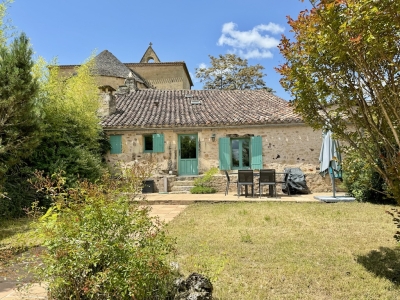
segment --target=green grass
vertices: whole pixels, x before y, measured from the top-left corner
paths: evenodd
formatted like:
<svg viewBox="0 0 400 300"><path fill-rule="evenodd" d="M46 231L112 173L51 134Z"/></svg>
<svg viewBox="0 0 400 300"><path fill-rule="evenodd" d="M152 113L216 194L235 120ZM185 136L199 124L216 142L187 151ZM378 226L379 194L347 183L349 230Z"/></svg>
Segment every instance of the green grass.
<svg viewBox="0 0 400 300"><path fill-rule="evenodd" d="M400 251L393 237L396 228L391 219L385 212L390 206L375 205L362 203L336 203L332 204L310 203L270 203L208 204L190 205L182 214L168 224L169 234L177 238L178 253L176 259L185 275L198 272L211 277L214 287L214 297L218 299L398 299L400 294Z"/></svg>
<svg viewBox="0 0 400 300"><path fill-rule="evenodd" d="M9 262L13 257L15 255L28 249L29 248L40 245L42 241L38 237L34 235L30 227L32 219L28 218L19 218L21 219L0 220L0 268Z"/></svg>
<svg viewBox="0 0 400 300"><path fill-rule="evenodd" d="M32 241L32 237L30 234L30 224L33 219L27 218L22 218L18 219L0 220L0 248L10 248L27 247L39 244L39 242L34 239Z"/></svg>

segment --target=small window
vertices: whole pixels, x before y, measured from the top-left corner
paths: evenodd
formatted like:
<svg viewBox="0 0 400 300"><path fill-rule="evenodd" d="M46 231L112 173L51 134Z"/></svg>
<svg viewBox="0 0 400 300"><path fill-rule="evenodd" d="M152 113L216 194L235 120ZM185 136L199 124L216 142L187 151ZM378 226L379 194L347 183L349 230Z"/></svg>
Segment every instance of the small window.
<svg viewBox="0 0 400 300"><path fill-rule="evenodd" d="M144 152L151 152L155 153L164 152L164 135L162 134L154 134L150 135L145 135L143 136L144 144Z"/></svg>
<svg viewBox="0 0 400 300"><path fill-rule="evenodd" d="M144 152L153 152L153 136L151 135L145 135L144 138Z"/></svg>
<svg viewBox="0 0 400 300"><path fill-rule="evenodd" d="M110 138L110 146L111 144L110 154L118 154L122 153L122 135L111 135Z"/></svg>

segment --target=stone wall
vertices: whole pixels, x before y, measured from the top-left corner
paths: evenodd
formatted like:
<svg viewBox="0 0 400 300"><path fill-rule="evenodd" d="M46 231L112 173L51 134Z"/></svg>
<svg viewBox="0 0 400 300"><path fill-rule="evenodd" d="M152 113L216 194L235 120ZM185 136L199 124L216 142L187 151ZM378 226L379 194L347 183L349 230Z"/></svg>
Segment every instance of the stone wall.
<svg viewBox="0 0 400 300"><path fill-rule="evenodd" d="M144 78L153 84L154 84L157 89L174 90L186 89L190 90L191 88L188 76L189 76L185 71L184 66L184 62L180 63L153 63L131 64L126 64L129 68L133 70L139 74ZM175 80L179 78L179 81Z"/></svg>
<svg viewBox="0 0 400 300"><path fill-rule="evenodd" d="M168 174L171 170L177 176L178 146L178 134L198 134L199 144L199 173L202 174L211 168L219 166L219 159L218 138L226 136L230 134L236 134L240 136L248 134L262 137L263 153L263 168L272 168L277 170L277 172L281 172L287 167L300 167L304 173L311 173L316 171L319 166L319 153L322 142L322 135L308 127L303 125L291 126L268 126L260 127L209 129L161 129L126 131L108 131L108 135L117 134L122 134L122 154L107 155L107 160L111 165L118 161L128 162L132 160L155 159L158 164L157 173ZM143 153L144 145L144 134L163 133L165 142L164 146L165 150L163 153ZM215 133L215 141L211 138Z"/></svg>
<svg viewBox="0 0 400 300"><path fill-rule="evenodd" d="M179 90L183 89L184 85L184 78L168 78L170 79L151 80L149 80L150 83L158 89L163 90Z"/></svg>
<svg viewBox="0 0 400 300"><path fill-rule="evenodd" d="M292 168L299 167L307 176L307 181L311 190L320 192L329 190L330 186L329 177L324 181L319 174L319 154L322 141L321 133L313 130L307 126L300 124L295 125L277 125L245 127L240 127L189 129L147 129L119 131L108 131L107 134L122 134L122 154L107 154L107 161L111 166L118 162L129 162L135 160L147 160L152 159L156 161L157 165L154 175L160 176L169 175L177 175L178 163L178 134L198 134L199 146L199 173L202 174L211 168L219 166L219 158L218 139L235 133L240 136L248 135L261 136L263 148L263 168L271 168L281 172L288 167ZM143 153L144 134L164 133L164 153ZM162 179L157 179L156 186L159 191L164 191ZM221 172L223 179L219 188L220 192L224 191L226 182L225 177ZM211 138L215 134L215 141ZM173 182L173 179L169 178L169 182Z"/></svg>
<svg viewBox="0 0 400 300"><path fill-rule="evenodd" d="M261 136L263 148L263 168L268 168L275 169L279 172L283 172L284 167L301 167L304 173L315 171L319 166L319 154L322 142L322 134L305 125L271 125L267 126L259 126L235 128L209 129L203 129L199 135L201 146L201 159L199 168L200 174L213 167L218 167L219 163L218 154L219 156L218 142L218 138L232 134L236 134L240 136L248 135ZM213 142L210 137L215 133L215 141Z"/></svg>
<svg viewBox="0 0 400 300"><path fill-rule="evenodd" d="M191 88L189 80L183 66L185 64L155 64L149 63L147 64L137 64L128 65L131 69L135 71L143 78L153 85L158 89L167 90L179 90L186 89L190 90ZM114 77L110 76L96 76L97 85L101 86L108 85L117 90L120 85L124 85L125 78ZM65 78L70 77L76 70L76 66L62 66L59 70L59 76ZM137 82L137 87L140 89L147 89L144 84ZM131 66L135 65L135 67Z"/></svg>

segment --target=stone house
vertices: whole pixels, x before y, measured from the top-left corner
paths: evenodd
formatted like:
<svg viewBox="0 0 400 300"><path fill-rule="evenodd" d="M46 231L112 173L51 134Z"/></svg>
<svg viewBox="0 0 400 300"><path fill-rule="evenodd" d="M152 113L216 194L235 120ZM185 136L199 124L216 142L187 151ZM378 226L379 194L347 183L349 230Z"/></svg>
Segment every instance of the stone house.
<svg viewBox="0 0 400 300"><path fill-rule="evenodd" d="M312 191L320 191L329 189L330 183L319 176L319 156L322 140L321 132L314 131L302 121L301 117L294 112L289 102L263 90L172 90L138 89L133 76L126 80L125 86L112 94L108 89L103 92L103 114L102 125L111 142L111 150L106 159L110 165L119 162L142 161L151 157L157 161L157 171L153 178L156 183L156 190L167 191L164 178L168 177L168 192L175 176L191 176L201 174L213 167L217 167L221 170L255 169L272 168L282 172L285 167L300 167L307 175L308 185ZM220 192L225 188L225 177L221 171Z"/></svg>
<svg viewBox="0 0 400 300"><path fill-rule="evenodd" d="M150 43L139 63L123 63L109 51L105 50L100 53L94 58L95 62L95 66L93 72L96 77L99 86L109 86L116 90L120 86L124 84L125 80L130 74L135 80L138 89L154 89L177 90L185 89L190 90L193 85L185 62L161 62ZM79 65L59 65L59 74L63 77L68 77L72 76Z"/></svg>

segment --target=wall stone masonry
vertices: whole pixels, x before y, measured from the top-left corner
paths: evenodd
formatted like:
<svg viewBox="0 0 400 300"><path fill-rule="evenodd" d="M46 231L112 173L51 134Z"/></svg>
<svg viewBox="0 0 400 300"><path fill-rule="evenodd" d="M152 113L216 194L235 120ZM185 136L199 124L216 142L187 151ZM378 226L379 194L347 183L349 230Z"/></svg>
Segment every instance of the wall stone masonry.
<svg viewBox="0 0 400 300"><path fill-rule="evenodd" d="M241 136L248 135L261 136L263 145L263 168L274 168L278 172L282 172L285 167L300 167L306 173L316 171L319 166L319 153L322 142L322 137L321 133L317 132L306 126L297 124L296 126L285 125L281 125L240 128L229 128L195 129L191 130L181 129L155 129L128 131L108 131L108 135L117 134L122 134L122 154L107 155L107 159L110 164L114 164L117 161L125 161L147 159L151 157L157 160L159 172L168 174L168 171L176 172L177 168L178 134L197 133L200 145L199 154L199 173L201 174L213 167L219 167L219 157L218 138L234 134ZM164 133L165 149L164 153L143 153L144 144L143 134ZM211 136L215 134L215 141L212 141Z"/></svg>
<svg viewBox="0 0 400 300"><path fill-rule="evenodd" d="M155 182L155 192L164 192L164 177L168 177L168 190L170 192L177 174L178 160L178 134L198 134L199 146L199 173L202 174L211 168L219 166L219 138L234 134L239 136L252 135L262 137L263 153L263 168L276 169L277 172L283 172L284 168L300 168L306 175L307 184L312 192L327 192L332 190L329 176L323 177L319 175L319 154L322 141L322 134L302 124L294 125L278 125L218 128L180 129L176 128L172 129L142 129L122 131L108 131L108 134L122 134L122 154L107 154L107 161L111 166L121 161L127 163L135 160L140 161L154 159L157 165L152 178ZM143 136L155 133L164 133L164 153L144 153L144 140ZM226 178L223 172L216 177L215 188L220 192L225 192ZM231 192L235 192L235 185L231 184ZM215 141L211 140L212 135L215 135ZM336 182L338 187L340 182Z"/></svg>

